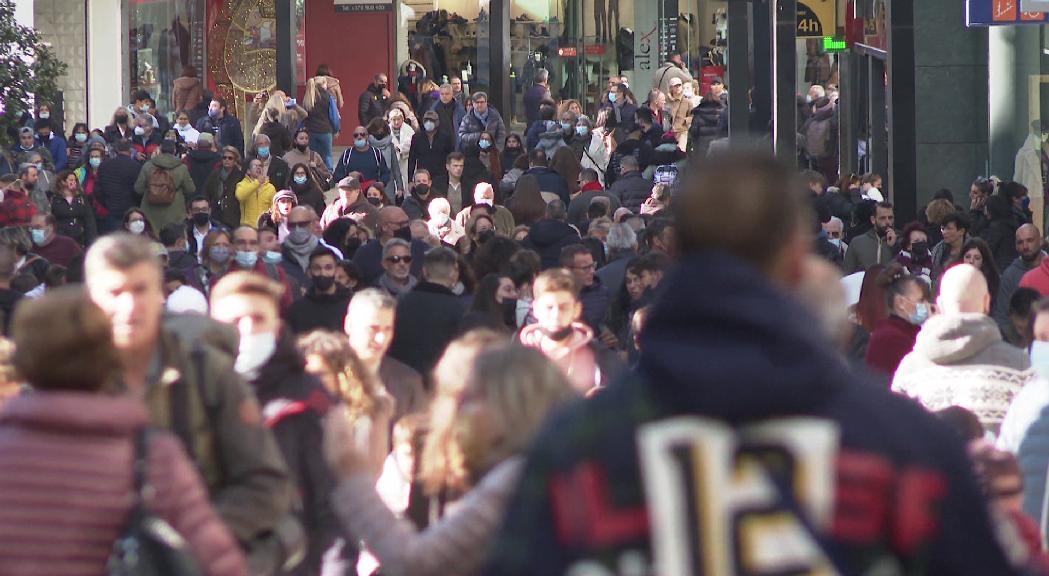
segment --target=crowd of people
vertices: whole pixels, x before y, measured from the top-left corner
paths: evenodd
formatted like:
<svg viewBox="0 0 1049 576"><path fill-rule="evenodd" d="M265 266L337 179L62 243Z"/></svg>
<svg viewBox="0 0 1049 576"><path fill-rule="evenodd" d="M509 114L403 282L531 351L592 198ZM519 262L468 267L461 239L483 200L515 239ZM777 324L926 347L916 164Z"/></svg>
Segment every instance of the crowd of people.
<svg viewBox="0 0 1049 576"><path fill-rule="evenodd" d="M343 130L341 85L323 65L308 82L302 104L280 91L258 94L242 123L220 97L189 96L170 124L143 92L97 131L77 123L69 140L53 133L43 105L0 165L0 351L0 515L0 574L100 574L138 558L128 543L144 508L182 538L164 539L206 574L690 574L772 573L1047 574L1049 415L1049 260L1019 183L978 178L964 210L945 189L899 232L879 175L849 175L828 186L829 161L804 171L713 143L724 138L726 91L719 78L703 96L673 56L639 104L624 77L613 77L593 119L573 100L554 101L544 69L526 95L527 130L516 134L482 92L464 93L461 80L409 100L378 73L360 96L352 145L336 156L332 138ZM812 104L821 122L827 102L823 95Z"/></svg>

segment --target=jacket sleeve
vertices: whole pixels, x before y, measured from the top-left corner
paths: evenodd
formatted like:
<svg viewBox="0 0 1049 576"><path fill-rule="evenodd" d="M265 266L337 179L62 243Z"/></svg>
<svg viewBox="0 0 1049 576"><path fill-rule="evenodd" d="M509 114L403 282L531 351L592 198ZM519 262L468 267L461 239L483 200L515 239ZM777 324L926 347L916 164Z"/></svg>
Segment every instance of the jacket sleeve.
<svg viewBox="0 0 1049 576"><path fill-rule="evenodd" d="M469 115L465 116L460 124L459 131L459 148L460 150L470 145L475 144L479 141L480 135L480 131L474 131L472 119Z"/></svg>
<svg viewBox="0 0 1049 576"><path fill-rule="evenodd" d="M189 201L196 194L196 186L188 169L184 164L177 169L179 174L179 186L186 200L188 206Z"/></svg>
<svg viewBox="0 0 1049 576"><path fill-rule="evenodd" d="M84 238L85 246L88 246L94 242L98 235L97 229L97 225L94 211L86 199L83 205L83 214L82 218L84 222Z"/></svg>
<svg viewBox="0 0 1049 576"><path fill-rule="evenodd" d="M480 484L461 500L454 511L419 534L411 522L398 520L375 492L373 479L367 475L359 475L346 479L336 491L334 498L337 513L350 533L364 541L383 566L383 573L392 576L437 576L450 573L474 574L490 549L488 545L502 522L506 505L513 493L521 469L518 462L504 462L483 478Z"/></svg>
<svg viewBox="0 0 1049 576"><path fill-rule="evenodd" d="M157 490L152 505L156 513L170 524L187 542L192 553L208 576L246 576L247 570L244 556L230 532L217 515L208 500L206 491L201 481L178 442L167 434L154 437L150 452L150 481Z"/></svg>
<svg viewBox="0 0 1049 576"><path fill-rule="evenodd" d="M55 171L58 172L67 168L68 160L67 144L62 138L56 135L54 137L56 144L56 150L53 156L54 156Z"/></svg>
<svg viewBox="0 0 1049 576"><path fill-rule="evenodd" d="M337 185L339 181L346 177L349 171L346 164L351 148L343 152L338 161L332 175L333 185Z"/></svg>
<svg viewBox="0 0 1049 576"><path fill-rule="evenodd" d="M209 392L218 396L215 417L217 452L223 465L224 485L213 497L214 506L238 540L247 542L257 535L273 528L290 509L292 489L284 460L278 450L271 431L264 427L259 409L253 393L227 363L214 359L207 368L212 388Z"/></svg>
<svg viewBox="0 0 1049 576"><path fill-rule="evenodd" d="M245 177L236 184L235 195L238 201L242 203L246 201L251 195L257 191L261 183L251 178Z"/></svg>
<svg viewBox="0 0 1049 576"><path fill-rule="evenodd" d="M411 180L414 176L418 159L417 139L414 135L410 144L407 162L408 170L407 174ZM425 139L425 136L421 137Z"/></svg>
<svg viewBox="0 0 1049 576"><path fill-rule="evenodd" d="M368 125L367 116L372 106L372 101L373 93L369 90L365 90L360 96L358 102L358 115L359 125L364 126Z"/></svg>
<svg viewBox="0 0 1049 576"><path fill-rule="evenodd" d="M854 239L847 249L844 257L843 270L845 275L849 275L859 270L860 265L857 252L856 241L858 239Z"/></svg>
<svg viewBox="0 0 1049 576"><path fill-rule="evenodd" d="M152 163L146 163L139 172L134 186L134 190L139 197L143 197L147 191L148 175L153 172Z"/></svg>
<svg viewBox="0 0 1049 576"><path fill-rule="evenodd" d="M341 534L337 517L332 506L332 494L336 486L335 477L325 460L322 449L323 443L323 431L319 420L302 418L299 424L301 433L298 449L301 469L299 475L300 487L303 492L305 505L310 508L315 525L309 527L311 534L310 548L321 554L330 547Z"/></svg>
<svg viewBox="0 0 1049 576"><path fill-rule="evenodd" d="M385 183L390 181L391 177L391 170L385 159L384 155L379 151L378 156L379 181Z"/></svg>

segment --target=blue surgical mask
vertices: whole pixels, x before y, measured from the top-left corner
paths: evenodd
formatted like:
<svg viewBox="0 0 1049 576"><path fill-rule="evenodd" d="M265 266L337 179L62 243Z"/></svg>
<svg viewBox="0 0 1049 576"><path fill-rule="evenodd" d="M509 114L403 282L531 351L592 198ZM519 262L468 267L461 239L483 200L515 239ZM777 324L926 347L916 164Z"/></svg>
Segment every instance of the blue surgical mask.
<svg viewBox="0 0 1049 576"><path fill-rule="evenodd" d="M236 251L235 259L238 265L245 268L250 268L255 266L258 258L258 253L254 251Z"/></svg>
<svg viewBox="0 0 1049 576"><path fill-rule="evenodd" d="M588 127L584 125L578 125L574 128L577 135L582 137L588 135L589 131Z"/></svg>
<svg viewBox="0 0 1049 576"><path fill-rule="evenodd" d="M47 234L45 230L33 228L30 231L33 244L40 246L45 242Z"/></svg>
<svg viewBox="0 0 1049 576"><path fill-rule="evenodd" d="M615 103L617 99L617 93L613 91L608 93L608 97L609 101L613 103Z"/></svg>
<svg viewBox="0 0 1049 576"><path fill-rule="evenodd" d="M916 305L915 312L909 316L908 320L912 325L919 326L923 324L929 317L929 309L927 303L921 302Z"/></svg>
<svg viewBox="0 0 1049 576"><path fill-rule="evenodd" d="M76 142L81 143L85 143L87 139L87 134L83 133L78 133L74 135Z"/></svg>
<svg viewBox="0 0 1049 576"><path fill-rule="evenodd" d="M435 122L429 121L425 121L423 124L424 128L427 132L431 132L435 130L436 126Z"/></svg>
<svg viewBox="0 0 1049 576"><path fill-rule="evenodd" d="M357 148L364 148L367 144L367 139L362 138L358 138L354 140L354 143Z"/></svg>
<svg viewBox="0 0 1049 576"><path fill-rule="evenodd" d="M1037 372L1039 376L1044 378L1049 376L1049 342L1035 340L1031 345L1030 355L1032 368Z"/></svg>
<svg viewBox="0 0 1049 576"><path fill-rule="evenodd" d="M219 112L218 110L214 110L209 108L208 113L209 118L214 119L218 117Z"/></svg>
<svg viewBox="0 0 1049 576"><path fill-rule="evenodd" d="M209 255L212 260L220 264L224 264L229 260L230 254L230 249L225 246L212 246L209 251Z"/></svg>
<svg viewBox="0 0 1049 576"><path fill-rule="evenodd" d="M260 158L268 158L270 155L270 148L267 146L261 146L257 148L257 156Z"/></svg>
<svg viewBox="0 0 1049 576"><path fill-rule="evenodd" d="M139 109L143 113L148 113L150 110L150 106L147 104L142 104Z"/></svg>
<svg viewBox="0 0 1049 576"><path fill-rule="evenodd" d="M563 130L567 131L571 129L573 125L569 122L561 122L560 125L562 129Z"/></svg>
<svg viewBox="0 0 1049 576"><path fill-rule="evenodd" d="M101 162L101 158L95 157L93 157L88 160L90 166L97 169L100 166Z"/></svg>
<svg viewBox="0 0 1049 576"><path fill-rule="evenodd" d="M478 144L481 150L488 150L491 146L491 142L488 140L480 140Z"/></svg>
<svg viewBox="0 0 1049 576"><path fill-rule="evenodd" d="M140 136L141 136L145 134L145 129L141 126L136 126L134 129L134 134Z"/></svg>
<svg viewBox="0 0 1049 576"><path fill-rule="evenodd" d="M297 175L293 177L293 181L297 184L301 185L306 183L308 179L309 178L305 175Z"/></svg>
<svg viewBox="0 0 1049 576"><path fill-rule="evenodd" d="M282 262L282 253L278 251L266 251L263 255L263 261L268 264L278 264Z"/></svg>

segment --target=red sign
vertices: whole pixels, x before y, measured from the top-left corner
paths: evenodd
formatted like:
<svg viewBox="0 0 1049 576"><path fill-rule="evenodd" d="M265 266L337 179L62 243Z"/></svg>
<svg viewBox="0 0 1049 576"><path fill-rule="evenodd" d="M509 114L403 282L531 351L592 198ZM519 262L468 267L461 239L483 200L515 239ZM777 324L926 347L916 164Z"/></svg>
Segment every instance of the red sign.
<svg viewBox="0 0 1049 576"><path fill-rule="evenodd" d="M606 54L606 45L587 45L584 49L585 54L589 56L595 56L602 55Z"/></svg>
<svg viewBox="0 0 1049 576"><path fill-rule="evenodd" d="M576 47L564 47L558 49L558 55L562 57L575 57L578 55L578 51Z"/></svg>

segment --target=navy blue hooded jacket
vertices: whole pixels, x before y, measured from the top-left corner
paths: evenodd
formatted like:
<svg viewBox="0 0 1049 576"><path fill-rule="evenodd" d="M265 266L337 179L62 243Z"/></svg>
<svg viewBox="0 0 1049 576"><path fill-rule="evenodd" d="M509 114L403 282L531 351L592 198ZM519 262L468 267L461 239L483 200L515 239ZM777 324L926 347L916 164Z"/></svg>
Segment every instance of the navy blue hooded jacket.
<svg viewBox="0 0 1049 576"><path fill-rule="evenodd" d="M801 557L796 574L833 567L839 574L864 574L880 563L897 564L900 574L1014 575L995 539L984 499L972 475L960 439L911 401L856 379L813 328L816 321L754 269L726 256L704 255L687 260L667 280L642 335L642 356L636 372L590 400L582 401L550 419L537 440L483 575L595 573L594 562L611 573L742 574L745 551L782 552L783 547L760 542L762 533L811 541L819 557ZM741 476L762 487L763 502L737 506ZM795 417L780 434L754 441L754 425ZM718 441L737 441L753 460L743 460L732 449L713 460ZM671 442L662 442L684 428L689 433ZM804 448L827 457L822 460L803 455ZM827 440L824 451L811 439ZM727 563L717 570L716 557Z"/></svg>

